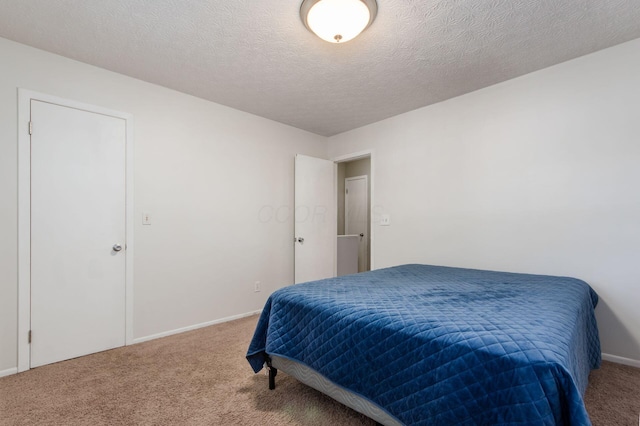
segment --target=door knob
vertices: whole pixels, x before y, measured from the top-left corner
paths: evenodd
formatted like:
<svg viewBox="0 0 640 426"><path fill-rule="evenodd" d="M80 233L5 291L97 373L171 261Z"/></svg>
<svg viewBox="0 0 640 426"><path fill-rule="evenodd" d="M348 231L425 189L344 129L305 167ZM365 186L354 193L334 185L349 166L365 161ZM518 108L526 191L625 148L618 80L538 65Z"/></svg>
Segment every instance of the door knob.
<svg viewBox="0 0 640 426"><path fill-rule="evenodd" d="M300 237L296 240L300 243L304 243L304 238L302 237Z"/></svg>
<svg viewBox="0 0 640 426"><path fill-rule="evenodd" d="M114 252L115 251L118 252L122 250L122 246L121 245L116 243L117 244L114 244L112 248Z"/></svg>
<svg viewBox="0 0 640 426"><path fill-rule="evenodd" d="M364 237L364 233L360 233L359 235L361 238Z"/></svg>

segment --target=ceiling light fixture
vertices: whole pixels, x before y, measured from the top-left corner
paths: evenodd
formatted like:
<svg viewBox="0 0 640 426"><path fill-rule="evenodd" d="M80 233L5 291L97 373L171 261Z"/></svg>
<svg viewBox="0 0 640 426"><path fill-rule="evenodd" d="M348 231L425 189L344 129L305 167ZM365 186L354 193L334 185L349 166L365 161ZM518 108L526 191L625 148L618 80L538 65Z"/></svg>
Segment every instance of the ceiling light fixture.
<svg viewBox="0 0 640 426"><path fill-rule="evenodd" d="M334 43L344 43L354 38L371 25L377 15L377 5L376 0L303 0L300 10L301 18L306 27L322 39Z"/></svg>

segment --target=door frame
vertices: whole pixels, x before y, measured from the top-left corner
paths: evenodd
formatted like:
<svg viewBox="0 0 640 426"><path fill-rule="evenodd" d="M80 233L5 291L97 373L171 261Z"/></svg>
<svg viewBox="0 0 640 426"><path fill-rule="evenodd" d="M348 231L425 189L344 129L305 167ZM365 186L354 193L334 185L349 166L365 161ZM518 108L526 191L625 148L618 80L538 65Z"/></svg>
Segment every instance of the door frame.
<svg viewBox="0 0 640 426"><path fill-rule="evenodd" d="M374 209L375 188L374 184L375 180L375 160L374 162L375 152L373 149L369 149L335 157L330 160L337 164L345 162L353 161L365 158L369 158L370 160L369 196L368 201L370 205L370 213L369 224L370 222L369 258L368 262L370 271L375 269L374 259L375 245L375 234L374 217L375 207ZM338 178L336 169L335 182ZM337 203L336 205L336 216L337 214Z"/></svg>
<svg viewBox="0 0 640 426"><path fill-rule="evenodd" d="M18 315L17 338L18 372L30 370L30 347L28 336L31 324L31 292L30 288L31 256L31 150L29 125L31 116L31 99L113 117L125 120L126 132L125 163L125 190L126 194L125 205L125 248L125 345L133 344L133 275L134 241L133 237L134 221L134 206L133 163L134 157L133 134L133 115L29 90L18 88Z"/></svg>

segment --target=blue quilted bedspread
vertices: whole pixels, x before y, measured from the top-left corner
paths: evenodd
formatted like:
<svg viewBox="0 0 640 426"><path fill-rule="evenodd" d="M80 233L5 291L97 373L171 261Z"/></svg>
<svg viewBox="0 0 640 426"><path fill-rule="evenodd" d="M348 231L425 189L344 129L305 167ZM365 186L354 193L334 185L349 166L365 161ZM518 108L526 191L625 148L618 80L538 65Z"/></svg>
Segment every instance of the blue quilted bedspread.
<svg viewBox="0 0 640 426"><path fill-rule="evenodd" d="M590 425L582 398L590 370L600 365L600 346L594 311L598 296L585 282L572 278L509 273L420 265L405 265L287 287L273 293L266 303L246 356L255 372L260 371L269 353L305 364L335 383L377 404L402 423L409 425L451 425L468 424L491 425Z"/></svg>

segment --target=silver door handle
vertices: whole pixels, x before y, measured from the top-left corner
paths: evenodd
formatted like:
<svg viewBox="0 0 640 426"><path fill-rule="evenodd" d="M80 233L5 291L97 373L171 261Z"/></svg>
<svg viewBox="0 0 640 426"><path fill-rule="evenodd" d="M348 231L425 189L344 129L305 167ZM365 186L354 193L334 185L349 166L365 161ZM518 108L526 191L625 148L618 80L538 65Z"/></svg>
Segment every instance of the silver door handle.
<svg viewBox="0 0 640 426"><path fill-rule="evenodd" d="M122 250L122 246L119 244L114 244L112 248L114 252L115 251L118 252Z"/></svg>
<svg viewBox="0 0 640 426"><path fill-rule="evenodd" d="M364 237L364 233L360 233L359 235L361 238Z"/></svg>
<svg viewBox="0 0 640 426"><path fill-rule="evenodd" d="M304 239L303 237L299 237L298 239L297 237L297 242L302 243L300 244L304 243Z"/></svg>

